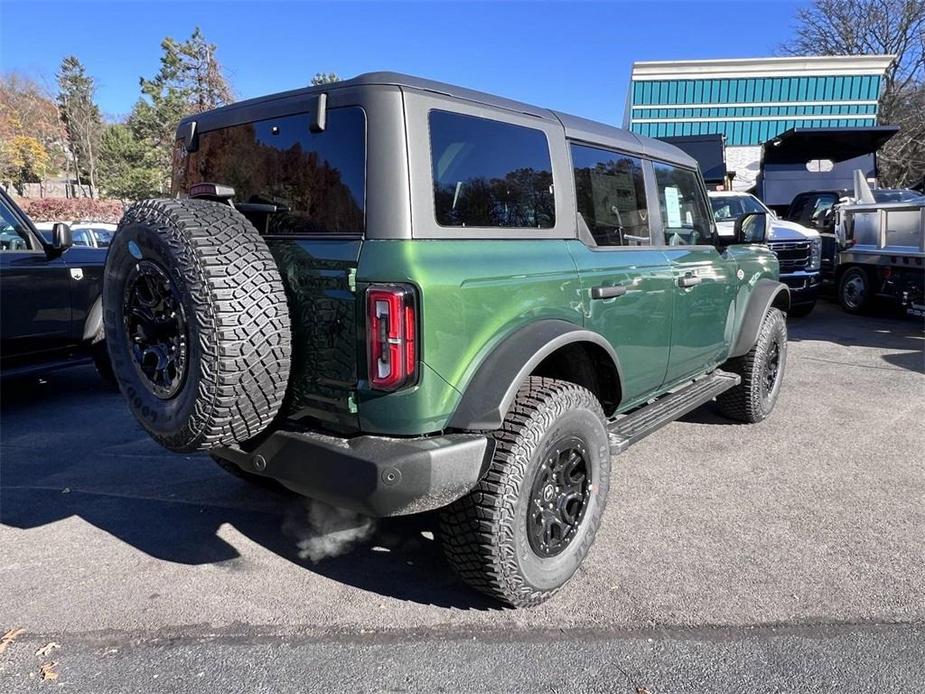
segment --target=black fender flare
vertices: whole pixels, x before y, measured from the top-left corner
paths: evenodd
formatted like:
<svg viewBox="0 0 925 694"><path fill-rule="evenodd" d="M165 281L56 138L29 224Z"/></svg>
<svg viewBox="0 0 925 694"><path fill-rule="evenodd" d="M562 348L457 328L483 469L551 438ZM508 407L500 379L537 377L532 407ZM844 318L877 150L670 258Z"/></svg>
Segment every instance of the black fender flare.
<svg viewBox="0 0 925 694"><path fill-rule="evenodd" d="M757 341L762 322L769 309L773 306L777 306L786 312L790 307L790 291L786 284L770 279L764 278L757 281L749 296L737 335L729 354L730 358L742 356L750 351Z"/></svg>
<svg viewBox="0 0 925 694"><path fill-rule="evenodd" d="M567 344L585 342L592 343L602 348L612 359L621 383L623 374L617 354L609 342L599 334L563 320L555 319L545 319L525 326L511 333L487 355L466 387L461 399L447 425L453 429L476 430L490 430L499 428L520 386L546 357Z"/></svg>

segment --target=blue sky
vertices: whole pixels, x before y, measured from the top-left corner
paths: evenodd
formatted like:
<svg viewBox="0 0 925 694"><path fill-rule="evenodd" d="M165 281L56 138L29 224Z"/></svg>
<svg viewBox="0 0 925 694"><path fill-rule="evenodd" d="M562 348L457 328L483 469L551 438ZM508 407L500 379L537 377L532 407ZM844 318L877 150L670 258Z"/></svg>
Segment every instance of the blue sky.
<svg viewBox="0 0 925 694"><path fill-rule="evenodd" d="M630 68L634 60L770 56L791 33L796 8L806 3L788 1L564 2L306 2L210 1L166 2L54 2L0 0L0 69L23 71L52 87L58 63L67 54L77 55L99 82L98 100L105 114L126 114L139 96L138 79L157 73L162 37L187 38L196 24L217 48L238 97L246 98L305 85L317 71L336 71L342 78L373 70L396 70L466 86L620 125Z"/></svg>

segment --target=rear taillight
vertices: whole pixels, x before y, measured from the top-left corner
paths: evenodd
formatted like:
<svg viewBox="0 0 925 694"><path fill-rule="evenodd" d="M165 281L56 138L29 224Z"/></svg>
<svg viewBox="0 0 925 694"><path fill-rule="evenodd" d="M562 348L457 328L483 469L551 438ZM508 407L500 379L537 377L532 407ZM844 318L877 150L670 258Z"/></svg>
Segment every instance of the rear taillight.
<svg viewBox="0 0 925 694"><path fill-rule="evenodd" d="M417 374L417 321L414 291L411 287L397 285L375 286L367 288L367 335L368 375L370 388L390 391L415 382Z"/></svg>

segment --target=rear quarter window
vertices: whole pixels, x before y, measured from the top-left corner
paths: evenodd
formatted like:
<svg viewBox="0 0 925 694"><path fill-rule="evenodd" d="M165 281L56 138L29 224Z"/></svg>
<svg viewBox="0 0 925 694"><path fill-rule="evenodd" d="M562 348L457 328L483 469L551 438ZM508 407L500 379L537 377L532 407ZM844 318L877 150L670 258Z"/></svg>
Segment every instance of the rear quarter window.
<svg viewBox="0 0 925 694"><path fill-rule="evenodd" d="M548 141L544 133L539 130L494 120L437 110L429 113L429 122L435 218L438 224L445 227L551 228L555 225L555 207L551 161Z"/></svg>

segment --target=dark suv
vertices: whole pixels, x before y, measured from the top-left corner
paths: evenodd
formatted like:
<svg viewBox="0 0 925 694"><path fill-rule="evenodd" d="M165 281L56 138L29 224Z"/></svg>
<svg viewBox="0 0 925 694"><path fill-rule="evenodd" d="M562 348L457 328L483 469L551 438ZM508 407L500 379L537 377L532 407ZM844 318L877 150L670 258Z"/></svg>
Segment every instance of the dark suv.
<svg viewBox="0 0 925 694"><path fill-rule="evenodd" d="M106 250L72 247L70 230L66 224L56 224L46 240L37 232L31 221L5 192L0 189L0 320L2 324L2 355L0 359L0 373L3 377L24 376L94 361L104 378L112 378L104 338L100 293Z"/></svg>
<svg viewBox="0 0 925 694"><path fill-rule="evenodd" d="M764 243L767 214L743 215L727 238L718 236L696 161L671 145L587 120L457 87L390 73L376 73L329 85L248 101L189 118L179 125L173 198L143 201L126 212L109 252L104 287L105 324L115 373L132 411L153 438L174 451L206 450L237 474L256 480L271 478L304 495L378 517L441 510L439 535L451 564L468 583L514 606L531 605L546 599L570 578L590 548L603 511L611 478L611 457L661 426L715 397L722 412L739 421L758 422L772 412L786 364L788 288L778 281L778 261Z"/></svg>

